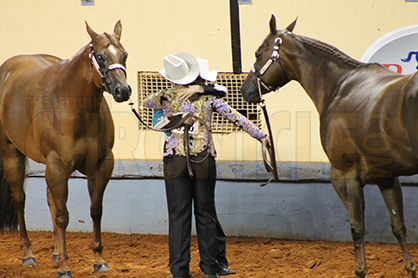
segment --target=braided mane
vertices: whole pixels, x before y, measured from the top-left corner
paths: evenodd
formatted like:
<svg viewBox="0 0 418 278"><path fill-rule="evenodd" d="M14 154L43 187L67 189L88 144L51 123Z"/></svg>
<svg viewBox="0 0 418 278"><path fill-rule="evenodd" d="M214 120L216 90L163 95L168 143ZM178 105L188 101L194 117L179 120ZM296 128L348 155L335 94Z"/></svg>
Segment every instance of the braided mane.
<svg viewBox="0 0 418 278"><path fill-rule="evenodd" d="M348 64L357 68L358 67L363 67L369 65L365 63L363 63L349 56L337 48L324 42L307 37L302 36L293 34L294 33L290 33L291 36L302 43L308 45L326 53Z"/></svg>

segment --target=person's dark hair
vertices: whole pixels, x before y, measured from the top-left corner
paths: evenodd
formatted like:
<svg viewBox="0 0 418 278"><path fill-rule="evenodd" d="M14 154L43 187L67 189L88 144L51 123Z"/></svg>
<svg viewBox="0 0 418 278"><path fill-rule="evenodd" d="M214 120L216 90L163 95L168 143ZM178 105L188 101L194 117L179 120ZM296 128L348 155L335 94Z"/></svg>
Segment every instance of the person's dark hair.
<svg viewBox="0 0 418 278"><path fill-rule="evenodd" d="M206 81L199 76L198 76L195 81L194 81L190 84L188 85L203 85L201 86L205 85Z"/></svg>

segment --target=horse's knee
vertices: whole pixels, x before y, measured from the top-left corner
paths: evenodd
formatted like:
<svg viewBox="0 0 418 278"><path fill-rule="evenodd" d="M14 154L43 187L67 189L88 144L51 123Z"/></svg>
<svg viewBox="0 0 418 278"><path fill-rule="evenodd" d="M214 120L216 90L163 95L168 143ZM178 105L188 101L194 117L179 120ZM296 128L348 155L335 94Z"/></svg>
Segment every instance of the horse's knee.
<svg viewBox="0 0 418 278"><path fill-rule="evenodd" d="M351 224L351 231L352 237L354 241L355 242L364 238L364 229L363 225L358 224L354 223L356 224Z"/></svg>
<svg viewBox="0 0 418 278"><path fill-rule="evenodd" d="M64 214L57 214L55 218L55 223L59 228L63 228L65 229L67 227L69 222L69 218L68 213Z"/></svg>

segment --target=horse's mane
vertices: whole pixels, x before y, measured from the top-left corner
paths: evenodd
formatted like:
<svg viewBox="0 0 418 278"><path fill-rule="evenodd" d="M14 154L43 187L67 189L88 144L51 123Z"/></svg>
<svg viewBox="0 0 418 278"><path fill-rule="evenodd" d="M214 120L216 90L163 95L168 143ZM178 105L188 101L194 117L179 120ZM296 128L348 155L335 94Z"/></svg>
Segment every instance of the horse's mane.
<svg viewBox="0 0 418 278"><path fill-rule="evenodd" d="M308 45L326 53L354 67L364 67L369 65L371 64L363 63L349 56L337 48L324 42L318 40L303 36L290 33L295 39L304 44Z"/></svg>

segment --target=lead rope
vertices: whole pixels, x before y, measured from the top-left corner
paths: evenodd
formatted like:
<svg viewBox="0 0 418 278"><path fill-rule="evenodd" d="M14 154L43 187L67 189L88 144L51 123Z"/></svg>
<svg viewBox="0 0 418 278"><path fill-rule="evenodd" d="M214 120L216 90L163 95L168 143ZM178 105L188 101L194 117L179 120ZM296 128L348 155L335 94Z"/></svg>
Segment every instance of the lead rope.
<svg viewBox="0 0 418 278"><path fill-rule="evenodd" d="M276 161L275 150L271 127L268 114L264 100L263 98L262 100L259 104L263 111L264 116L269 135L270 141L270 145L268 144L267 143L265 138L262 139L262 145L263 159L266 170L272 174L271 178L265 183L264 183L259 186L264 186L271 182L274 178L277 182L279 180L279 176L278 175ZM267 153L267 150L270 157L270 164L268 161Z"/></svg>
<svg viewBox="0 0 418 278"><path fill-rule="evenodd" d="M190 152L190 148L189 133L188 133L190 126L185 124L183 136L184 148L186 156L186 161L187 167L189 174L192 179L194 178L194 175L191 163Z"/></svg>

